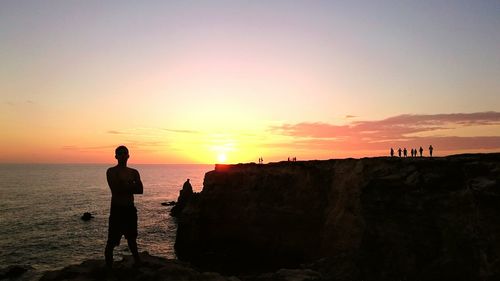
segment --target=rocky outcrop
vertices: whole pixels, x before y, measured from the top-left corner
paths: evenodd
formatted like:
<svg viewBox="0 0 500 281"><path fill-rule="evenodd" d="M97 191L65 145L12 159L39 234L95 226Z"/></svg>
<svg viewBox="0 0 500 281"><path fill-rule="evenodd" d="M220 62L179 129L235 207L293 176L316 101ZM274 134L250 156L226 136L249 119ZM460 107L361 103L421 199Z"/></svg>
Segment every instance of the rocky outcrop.
<svg viewBox="0 0 500 281"><path fill-rule="evenodd" d="M338 280L500 280L500 154L475 154L433 158L375 158L273 163L265 165L250 164L228 165L216 165L216 170L206 173L202 192L188 202L178 217L178 229L175 247L178 257L210 270L216 270L228 273L240 273L274 271L279 268L300 266L320 272L325 279Z"/></svg>
<svg viewBox="0 0 500 281"><path fill-rule="evenodd" d="M72 265L59 270L45 272L39 281L61 281L65 280L92 281L108 280L125 281L141 281L145 280L170 281L268 281L274 280L287 281L322 281L321 274L310 269L281 269L273 273L266 273L258 275L248 275L239 277L233 276L224 276L215 272L203 272L184 262L177 260L166 259L149 255L146 251L140 254L142 261L142 265L135 265L132 256L124 256L123 260L114 263L112 269L107 269L103 260L88 260L76 265ZM17 279L18 273L12 273L5 278L11 277L15 280L35 280L34 278L28 279ZM18 267L9 270L12 271L19 271Z"/></svg>
<svg viewBox="0 0 500 281"><path fill-rule="evenodd" d="M41 277L40 281L51 281L74 280L84 281L105 280L136 281L149 280L160 280L207 281L238 281L239 279L235 277L225 277L217 273L211 272L201 272L197 271L185 263L175 260L168 260L163 258L152 256L145 252L140 254L143 262L140 266L134 265L132 256L125 256L123 260L115 263L110 271L106 268L104 260L88 260L78 265L72 265L60 270L47 272Z"/></svg>

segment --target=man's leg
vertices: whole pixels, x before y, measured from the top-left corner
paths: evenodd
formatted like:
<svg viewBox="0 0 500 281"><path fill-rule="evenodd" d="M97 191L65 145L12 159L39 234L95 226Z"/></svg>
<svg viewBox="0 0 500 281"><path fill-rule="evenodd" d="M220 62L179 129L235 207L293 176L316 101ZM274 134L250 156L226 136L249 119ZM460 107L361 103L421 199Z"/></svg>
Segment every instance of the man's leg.
<svg viewBox="0 0 500 281"><path fill-rule="evenodd" d="M105 259L106 265L108 268L112 268L113 260L113 255L114 245L108 242L106 245L105 250Z"/></svg>
<svg viewBox="0 0 500 281"><path fill-rule="evenodd" d="M131 239L127 239L128 246L133 256L135 261L137 264L141 262L138 251L137 243L135 238L129 238Z"/></svg>

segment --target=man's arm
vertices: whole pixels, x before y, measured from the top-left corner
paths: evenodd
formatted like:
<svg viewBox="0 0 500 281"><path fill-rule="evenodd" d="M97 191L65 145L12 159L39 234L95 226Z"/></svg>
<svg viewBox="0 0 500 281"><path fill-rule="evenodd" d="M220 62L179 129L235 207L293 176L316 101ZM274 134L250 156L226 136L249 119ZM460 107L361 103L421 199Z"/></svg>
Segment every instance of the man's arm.
<svg viewBox="0 0 500 281"><path fill-rule="evenodd" d="M138 172L132 169L132 180L128 181L125 181L119 178L117 174L110 169L108 169L106 174L107 176L107 181L112 193L116 195L139 194L143 194L143 186Z"/></svg>
<svg viewBox="0 0 500 281"><path fill-rule="evenodd" d="M140 178L140 175L138 171L134 169L134 173L133 188L133 191L132 189L133 194L143 194L143 184Z"/></svg>

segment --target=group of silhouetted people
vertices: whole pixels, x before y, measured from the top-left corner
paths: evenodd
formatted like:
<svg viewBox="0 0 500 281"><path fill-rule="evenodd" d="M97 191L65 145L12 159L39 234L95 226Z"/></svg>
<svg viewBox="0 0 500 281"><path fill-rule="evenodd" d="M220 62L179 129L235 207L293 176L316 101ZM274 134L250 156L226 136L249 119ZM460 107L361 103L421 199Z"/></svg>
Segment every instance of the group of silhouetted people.
<svg viewBox="0 0 500 281"><path fill-rule="evenodd" d="M411 153L411 157L415 157L419 156L417 155L419 152L420 157L423 157L423 153L424 149L420 146L419 150L412 148L410 152ZM408 151L406 147L402 149L400 148L397 150L399 158L400 156L401 158L403 153L403 157L408 157ZM430 157L433 157L433 149L434 149L432 145L430 145L428 149L429 149L429 153ZM395 154L393 147L392 149L391 147L390 152L391 157L394 157L394 152Z"/></svg>
<svg viewBox="0 0 500 281"><path fill-rule="evenodd" d="M263 164L263 158L261 157L259 157L258 162L259 164Z"/></svg>

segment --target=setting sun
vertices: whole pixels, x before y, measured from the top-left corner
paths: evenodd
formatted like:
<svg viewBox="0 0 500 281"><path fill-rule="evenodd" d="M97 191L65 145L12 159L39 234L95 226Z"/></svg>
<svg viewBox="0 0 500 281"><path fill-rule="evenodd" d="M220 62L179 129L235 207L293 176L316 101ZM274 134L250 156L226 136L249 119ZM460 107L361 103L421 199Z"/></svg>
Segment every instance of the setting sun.
<svg viewBox="0 0 500 281"><path fill-rule="evenodd" d="M218 163L225 163L227 159L227 158L226 154L222 153L220 153L219 155L218 153L217 159Z"/></svg>

